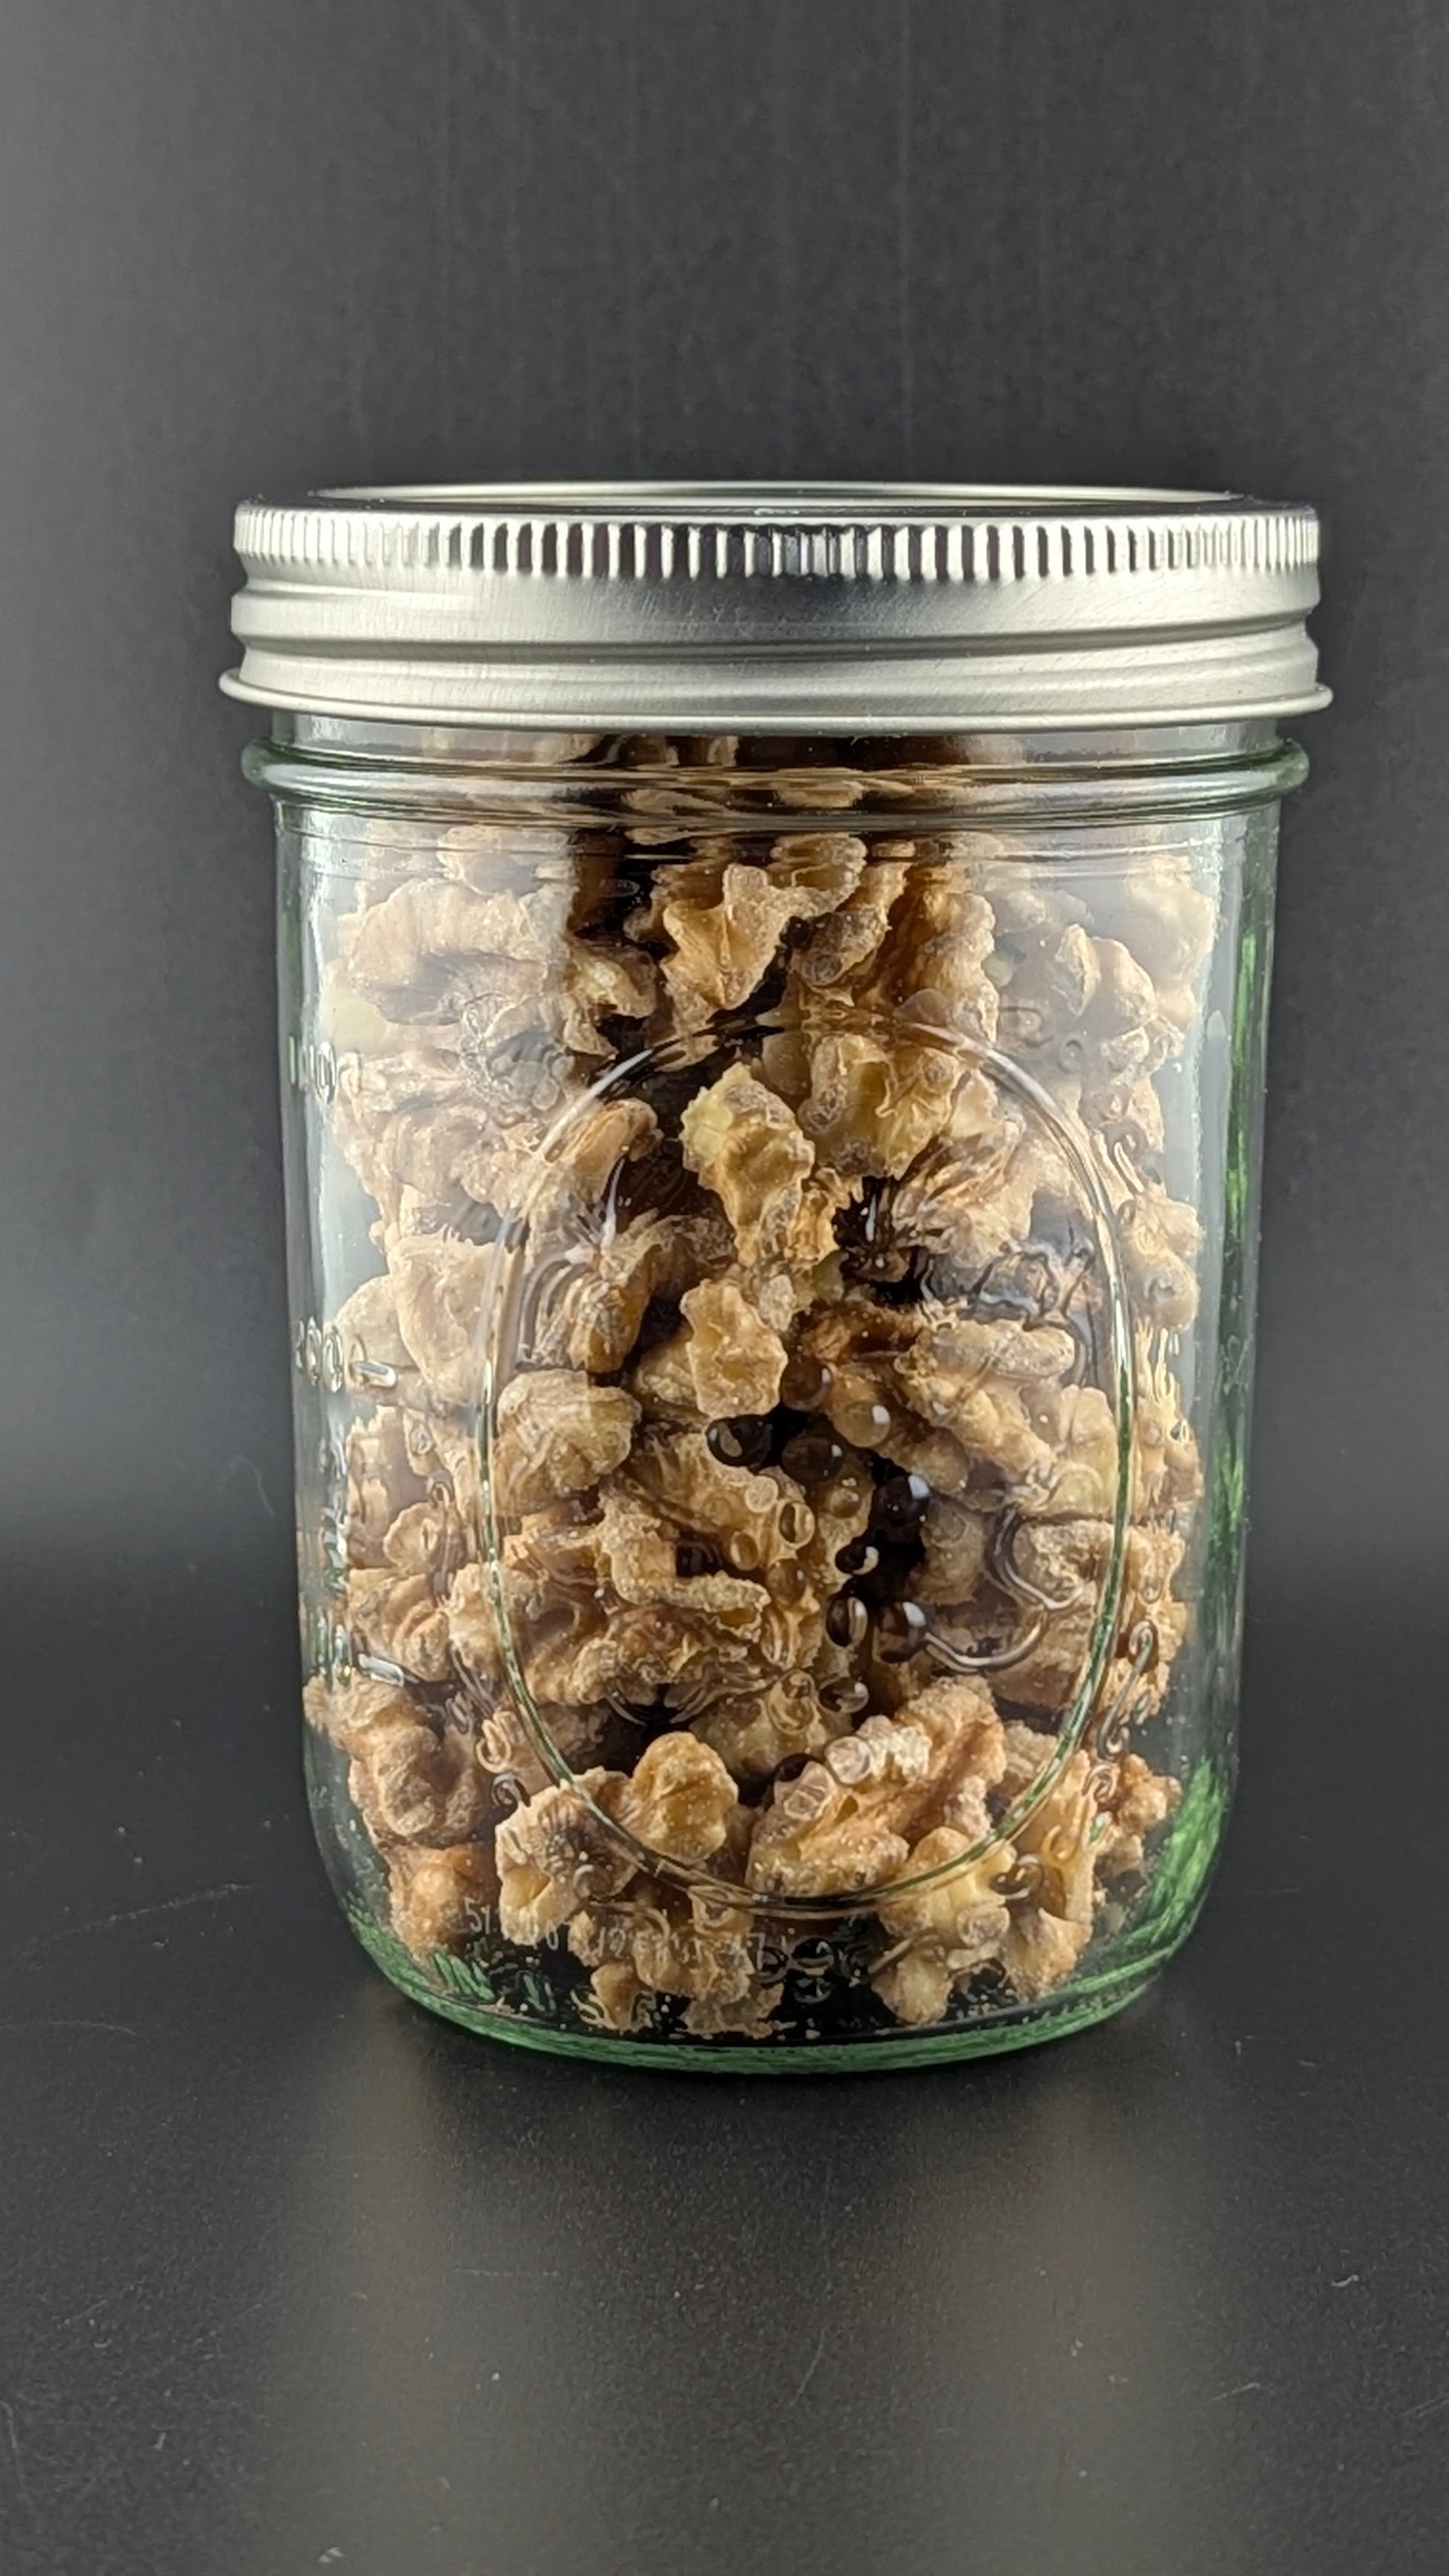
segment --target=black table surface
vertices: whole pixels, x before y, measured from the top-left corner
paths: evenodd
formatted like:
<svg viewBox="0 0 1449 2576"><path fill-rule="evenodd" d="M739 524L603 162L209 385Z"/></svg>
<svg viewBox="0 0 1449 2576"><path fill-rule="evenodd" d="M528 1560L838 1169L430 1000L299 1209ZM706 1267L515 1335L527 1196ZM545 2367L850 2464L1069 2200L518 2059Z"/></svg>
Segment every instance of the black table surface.
<svg viewBox="0 0 1449 2576"><path fill-rule="evenodd" d="M1444 2023L1442 1638L1389 1606L1261 1601L1250 1624L1246 1776L1224 1866L1195 1941L1150 1997L1098 2032L990 2064L854 2079L686 2079L579 2066L471 2039L394 1995L350 1941L314 1861L297 1781L293 1650L277 1575L192 1565L149 1577L116 1562L85 1587L33 1573L11 1604L0 2042L8 2075L0 2257L0 2567L23 2576L277 2576L335 2566L350 2576L735 2576L994 2566L1047 2576L1442 2569L1449 2554L1449 2042Z"/></svg>

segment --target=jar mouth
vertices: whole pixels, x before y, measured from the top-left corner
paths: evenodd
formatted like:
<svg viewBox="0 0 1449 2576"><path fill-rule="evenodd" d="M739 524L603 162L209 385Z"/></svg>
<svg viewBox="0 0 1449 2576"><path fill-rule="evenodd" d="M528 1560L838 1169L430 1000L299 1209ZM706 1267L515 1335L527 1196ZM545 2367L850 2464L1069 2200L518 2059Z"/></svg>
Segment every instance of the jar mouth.
<svg viewBox="0 0 1449 2576"><path fill-rule="evenodd" d="M738 835L781 824L880 835L903 829L1000 831L1019 826L1107 825L1230 811L1278 801L1306 776L1307 756L1269 721L1032 735L815 736L809 739L565 735L541 729L401 725L279 710L268 739L247 746L242 768L278 801L340 812L423 815L577 831L640 825L645 804L652 824ZM729 766L710 756L728 748Z"/></svg>

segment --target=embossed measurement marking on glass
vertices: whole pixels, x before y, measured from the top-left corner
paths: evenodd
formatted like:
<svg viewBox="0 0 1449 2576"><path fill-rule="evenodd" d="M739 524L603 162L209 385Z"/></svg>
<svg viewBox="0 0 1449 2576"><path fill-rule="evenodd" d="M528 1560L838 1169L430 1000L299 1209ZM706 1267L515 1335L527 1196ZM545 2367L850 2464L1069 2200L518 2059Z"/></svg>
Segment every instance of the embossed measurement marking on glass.
<svg viewBox="0 0 1449 2576"><path fill-rule="evenodd" d="M289 1033L286 1050L288 1081L293 1089L311 1094L324 1109L330 1109L338 1090L338 1062L335 1051L328 1042L301 1039Z"/></svg>
<svg viewBox="0 0 1449 2576"><path fill-rule="evenodd" d="M295 1365L311 1384L322 1384L329 1393L341 1393L347 1380L341 1334L335 1324L323 1325L314 1316L298 1321L294 1329L293 1344Z"/></svg>

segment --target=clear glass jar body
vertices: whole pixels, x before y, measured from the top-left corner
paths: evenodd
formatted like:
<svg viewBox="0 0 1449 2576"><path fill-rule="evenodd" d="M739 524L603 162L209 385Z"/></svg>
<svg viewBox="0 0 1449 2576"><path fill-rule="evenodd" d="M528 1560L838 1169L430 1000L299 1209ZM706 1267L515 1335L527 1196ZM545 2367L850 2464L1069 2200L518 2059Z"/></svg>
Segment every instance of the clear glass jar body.
<svg viewBox="0 0 1449 2576"><path fill-rule="evenodd" d="M279 807L284 1081L309 1782L323 1855L358 1936L407 1993L479 2031L628 2061L769 2070L902 2064L996 2050L1084 2024L1130 2000L1191 1927L1216 1855L1233 1774L1262 1067L1278 799L1303 764L1262 725L1097 738L812 741L471 734L287 718L249 763Z"/></svg>

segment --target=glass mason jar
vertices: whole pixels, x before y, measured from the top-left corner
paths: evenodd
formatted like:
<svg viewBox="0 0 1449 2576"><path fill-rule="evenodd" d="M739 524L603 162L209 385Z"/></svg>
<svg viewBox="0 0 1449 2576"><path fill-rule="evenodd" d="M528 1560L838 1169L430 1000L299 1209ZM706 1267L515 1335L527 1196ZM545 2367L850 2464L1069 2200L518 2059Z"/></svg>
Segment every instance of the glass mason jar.
<svg viewBox="0 0 1449 2576"><path fill-rule="evenodd" d="M275 712L247 767L275 798L280 845L282 1022L308 1778L324 1859L357 1936L405 1992L473 2030L620 2062L767 2069L894 2066L1009 2048L1094 2021L1134 1997L1192 1926L1216 1856L1233 1779L1260 1121L1278 801L1305 766L1275 719L1322 702L1303 619L1316 594L1312 513L1204 496L753 488L361 493L241 512L240 693Z"/></svg>

